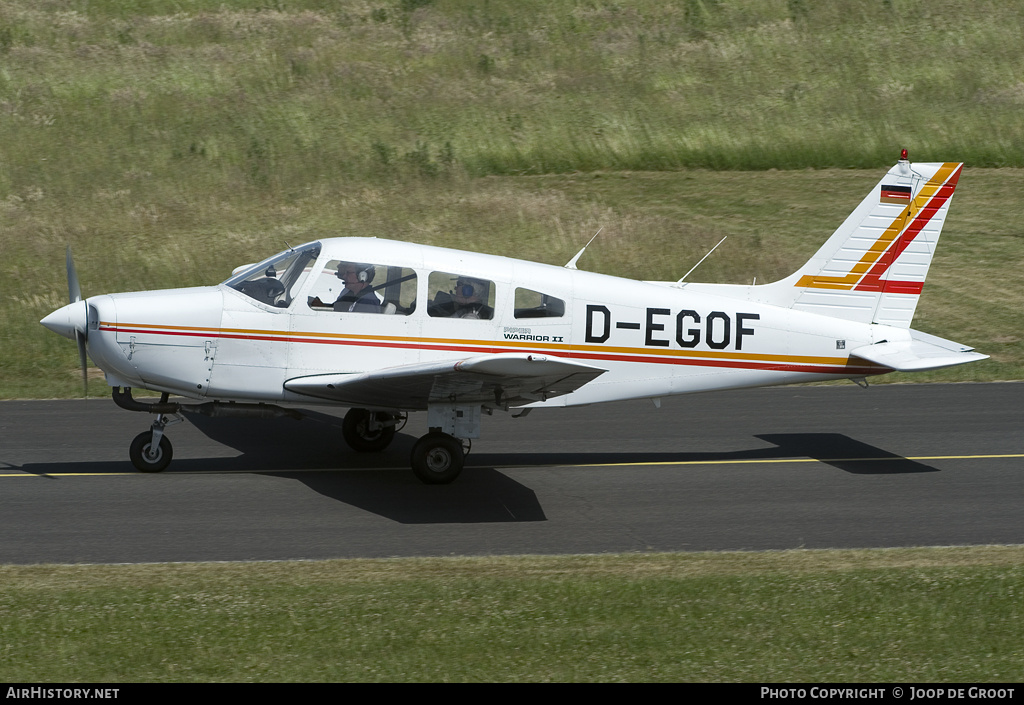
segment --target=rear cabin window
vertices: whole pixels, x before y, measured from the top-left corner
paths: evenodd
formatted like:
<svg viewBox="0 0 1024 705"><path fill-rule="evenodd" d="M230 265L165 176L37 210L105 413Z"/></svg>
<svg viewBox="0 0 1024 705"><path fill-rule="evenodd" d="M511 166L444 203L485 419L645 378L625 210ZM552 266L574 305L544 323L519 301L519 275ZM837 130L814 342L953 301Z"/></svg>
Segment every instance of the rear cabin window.
<svg viewBox="0 0 1024 705"><path fill-rule="evenodd" d="M307 301L311 310L327 312L408 315L416 309L416 274L412 269L390 265L331 260L318 275Z"/></svg>
<svg viewBox="0 0 1024 705"><path fill-rule="evenodd" d="M438 317L490 320L494 317L494 303L495 287L492 281L454 273L442 272L432 272L428 278L428 316Z"/></svg>
<svg viewBox="0 0 1024 705"><path fill-rule="evenodd" d="M524 288L516 288L515 293L514 315L516 319L559 317L565 316L565 302L559 298Z"/></svg>

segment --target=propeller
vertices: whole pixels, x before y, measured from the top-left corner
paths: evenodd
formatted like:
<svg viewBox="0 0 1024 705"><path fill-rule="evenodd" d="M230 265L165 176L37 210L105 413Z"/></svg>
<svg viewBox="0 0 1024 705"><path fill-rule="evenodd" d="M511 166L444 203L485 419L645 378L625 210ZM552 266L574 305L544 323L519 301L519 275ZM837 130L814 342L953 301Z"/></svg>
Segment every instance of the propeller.
<svg viewBox="0 0 1024 705"><path fill-rule="evenodd" d="M80 366L82 371L83 389L83 396L88 397L87 358L87 351L86 347L88 326L88 306L84 301L85 311L85 317L86 325L80 328L75 326L75 339L78 347ZM70 245L68 245L66 253L66 268L70 303L75 304L82 300L81 291Z"/></svg>
<svg viewBox="0 0 1024 705"><path fill-rule="evenodd" d="M49 329L65 337L76 340L78 350L83 382L83 394L87 396L88 387L87 370L88 304L82 298L77 274L73 261L71 247L68 246L66 256L66 265L69 297L70 303L62 308L53 312L41 320L42 324Z"/></svg>

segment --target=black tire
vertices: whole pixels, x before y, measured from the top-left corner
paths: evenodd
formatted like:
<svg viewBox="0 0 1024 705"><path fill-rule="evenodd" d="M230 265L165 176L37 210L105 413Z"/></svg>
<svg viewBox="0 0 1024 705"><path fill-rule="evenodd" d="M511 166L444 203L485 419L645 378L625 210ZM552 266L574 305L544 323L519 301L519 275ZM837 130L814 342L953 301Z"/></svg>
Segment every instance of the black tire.
<svg viewBox="0 0 1024 705"><path fill-rule="evenodd" d="M444 433L433 432L421 438L414 446L411 456L411 465L414 473L424 484L448 484L455 480L462 471L464 463L464 454L461 442L457 439Z"/></svg>
<svg viewBox="0 0 1024 705"><path fill-rule="evenodd" d="M172 459L172 446L166 436L162 436L158 446L155 459L146 456L150 449L152 440L152 431L145 431L137 436L131 444L129 453L131 461L135 468L141 472L154 473L163 471L170 463Z"/></svg>
<svg viewBox="0 0 1024 705"><path fill-rule="evenodd" d="M352 408L348 411L343 420L342 431L345 442L354 450L358 452L378 452L384 450L392 441L396 433L394 425L385 426L379 430L371 432L368 427L373 413L365 409Z"/></svg>

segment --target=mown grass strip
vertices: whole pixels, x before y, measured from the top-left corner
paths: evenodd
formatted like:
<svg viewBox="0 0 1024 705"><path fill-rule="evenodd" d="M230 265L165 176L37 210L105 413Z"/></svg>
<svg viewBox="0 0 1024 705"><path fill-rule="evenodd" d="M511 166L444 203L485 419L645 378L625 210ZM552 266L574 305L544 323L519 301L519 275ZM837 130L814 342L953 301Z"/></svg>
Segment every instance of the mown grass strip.
<svg viewBox="0 0 1024 705"><path fill-rule="evenodd" d="M0 567L0 635L6 653L0 663L0 679L12 682L279 681L582 681L1019 682L1024 675L1024 607L1024 547L995 547L744 553L653 554L357 560L290 563Z"/></svg>

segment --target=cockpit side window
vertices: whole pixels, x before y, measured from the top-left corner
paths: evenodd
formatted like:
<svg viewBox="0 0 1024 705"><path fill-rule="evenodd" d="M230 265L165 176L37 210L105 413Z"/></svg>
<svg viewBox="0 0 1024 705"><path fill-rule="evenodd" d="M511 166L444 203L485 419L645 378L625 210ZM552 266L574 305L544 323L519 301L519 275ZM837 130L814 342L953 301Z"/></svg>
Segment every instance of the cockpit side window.
<svg viewBox="0 0 1024 705"><path fill-rule="evenodd" d="M523 288L516 288L515 293L514 315L516 319L533 318L560 317L564 316L565 310L565 302L561 299L539 292Z"/></svg>
<svg viewBox="0 0 1024 705"><path fill-rule="evenodd" d="M264 304L278 308L287 308L302 285L320 253L320 243L314 243L295 249L290 249L241 272L225 282L227 286L246 295Z"/></svg>
<svg viewBox="0 0 1024 705"><path fill-rule="evenodd" d="M417 278L413 270L405 267L340 260L330 260L317 276L307 301L308 306L315 311L330 312L409 315L415 310Z"/></svg>
<svg viewBox="0 0 1024 705"><path fill-rule="evenodd" d="M489 320L494 317L495 288L494 282L469 276L437 271L430 273L428 280L428 290L429 302L427 310L430 317L445 317Z"/></svg>

